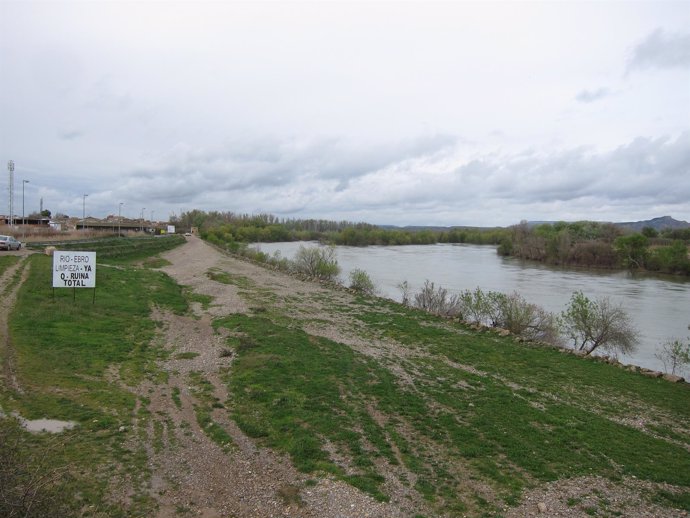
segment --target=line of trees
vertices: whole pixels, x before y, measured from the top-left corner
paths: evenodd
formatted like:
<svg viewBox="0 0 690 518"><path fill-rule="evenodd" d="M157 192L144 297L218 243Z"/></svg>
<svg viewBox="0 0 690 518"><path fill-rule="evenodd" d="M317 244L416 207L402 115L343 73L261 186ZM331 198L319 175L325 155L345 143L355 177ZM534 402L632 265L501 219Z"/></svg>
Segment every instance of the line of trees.
<svg viewBox="0 0 690 518"><path fill-rule="evenodd" d="M688 243L690 243L690 229L670 229L659 232L652 228L646 228L638 233L625 233L621 228L609 223L602 223L584 221L572 223L563 222L530 226L525 222L509 228L497 251L501 254L558 265L571 265L601 268L619 268L640 269L673 274L690 275L690 259L688 255Z"/></svg>
<svg viewBox="0 0 690 518"><path fill-rule="evenodd" d="M315 241L334 245L357 246L382 245L386 246L401 245L423 245L441 243L499 244L505 237L506 230L501 228L489 229L459 227L446 230L382 228L378 226L360 222L334 221L310 219L282 219L269 214L252 215L229 212L208 212L192 210L172 219L172 223L185 228L198 227L202 237L215 244L236 248L241 243L264 242Z"/></svg>

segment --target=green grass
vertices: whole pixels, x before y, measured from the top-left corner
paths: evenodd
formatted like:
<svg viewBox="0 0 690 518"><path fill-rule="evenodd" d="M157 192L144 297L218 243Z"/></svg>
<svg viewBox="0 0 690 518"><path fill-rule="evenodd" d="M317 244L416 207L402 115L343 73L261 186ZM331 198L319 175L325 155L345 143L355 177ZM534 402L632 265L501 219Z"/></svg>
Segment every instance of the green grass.
<svg viewBox="0 0 690 518"><path fill-rule="evenodd" d="M229 284L237 286L240 288L247 289L254 287L255 283L250 279L244 276L231 274L230 273L211 269L206 274L210 279L223 284Z"/></svg>
<svg viewBox="0 0 690 518"><path fill-rule="evenodd" d="M19 257L14 255L0 255L0 276L8 269L14 265L19 262Z"/></svg>
<svg viewBox="0 0 690 518"><path fill-rule="evenodd" d="M114 237L102 238L85 241L77 241L73 242L67 241L54 244L58 250L96 251L99 262L106 259L113 263L130 262L140 260L147 260L154 264L164 265L164 263L158 260L151 259L152 255L172 249L185 242L185 238L180 235L138 237L134 238Z"/></svg>
<svg viewBox="0 0 690 518"><path fill-rule="evenodd" d="M198 372L192 372L189 376L191 386L199 403L194 406L197 422L205 434L225 451L229 451L234 445L232 438L225 429L213 420L212 413L214 408L223 408L223 404L212 394L213 388L212 384L207 380Z"/></svg>
<svg viewBox="0 0 690 518"><path fill-rule="evenodd" d="M187 289L185 291L185 296L190 302L195 302L201 305L204 310L208 309L213 301L213 297L208 295L201 294L195 293Z"/></svg>
<svg viewBox="0 0 690 518"><path fill-rule="evenodd" d="M200 355L196 352L183 352L175 355L175 359L193 359Z"/></svg>
<svg viewBox="0 0 690 518"><path fill-rule="evenodd" d="M688 388L622 371L601 363L579 359L545 347L531 347L489 332L477 333L391 305L382 311L368 305L358 316L373 333L403 342L413 355L409 361L384 360L376 362L340 344L309 335L278 318L234 316L216 321L239 336L230 339L237 353L230 382L233 416L245 433L270 446L288 452L299 469L306 472L327 471L384 501L383 479L371 459L380 458L394 466L400 463L417 478L415 489L445 512L497 512L496 508L464 481L468 474L491 485L497 497L512 505L519 501L522 490L537 482L595 474L615 479L623 476L690 487L690 464L684 447L610 419L636 414L641 405L650 411L687 424L690 412ZM400 381L386 365L398 363L415 377L413 386ZM331 459L325 444L351 462L345 469Z"/></svg>

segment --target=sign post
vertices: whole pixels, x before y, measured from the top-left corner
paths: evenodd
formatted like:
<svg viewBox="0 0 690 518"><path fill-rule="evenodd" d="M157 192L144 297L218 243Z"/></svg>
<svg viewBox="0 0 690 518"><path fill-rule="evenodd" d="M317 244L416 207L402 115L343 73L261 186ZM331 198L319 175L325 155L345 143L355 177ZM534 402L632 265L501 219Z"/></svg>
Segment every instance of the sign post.
<svg viewBox="0 0 690 518"><path fill-rule="evenodd" d="M76 288L94 288L93 301L95 304L96 272L96 252L88 251L53 251L53 280L52 284L53 288L73 288L76 297Z"/></svg>

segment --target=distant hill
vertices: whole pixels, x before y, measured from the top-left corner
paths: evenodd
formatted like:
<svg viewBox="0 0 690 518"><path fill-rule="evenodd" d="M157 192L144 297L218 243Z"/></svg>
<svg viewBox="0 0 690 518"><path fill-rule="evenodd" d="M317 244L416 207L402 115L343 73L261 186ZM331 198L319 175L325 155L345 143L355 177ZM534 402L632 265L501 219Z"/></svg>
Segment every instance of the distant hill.
<svg viewBox="0 0 690 518"><path fill-rule="evenodd" d="M670 216L665 216L661 217L655 218L649 220L633 222L625 222L615 223L615 225L628 230L635 231L640 231L646 227L651 227L658 231L665 229L682 229L690 227L690 223L685 221L677 220Z"/></svg>
<svg viewBox="0 0 690 518"><path fill-rule="evenodd" d="M407 226L385 225L375 225L379 228L386 230L399 230L413 232L425 231L442 232L447 232L454 229L476 230L477 229L485 230L501 228L503 227L464 226L463 225L445 226L426 226L422 225L418 226L411 225Z"/></svg>
<svg viewBox="0 0 690 518"><path fill-rule="evenodd" d="M677 220L670 216L664 216L648 220L632 222L615 222L613 224L624 229L638 232L646 227L650 227L660 231L667 228L674 229L679 229L690 228L690 223L682 220ZM430 231L448 231L452 229L481 229L485 230L498 228L502 227L461 226L404 226L402 227L394 225L376 225L380 228L388 230L421 231L427 230ZM528 227L544 224L553 224L558 221L527 221Z"/></svg>

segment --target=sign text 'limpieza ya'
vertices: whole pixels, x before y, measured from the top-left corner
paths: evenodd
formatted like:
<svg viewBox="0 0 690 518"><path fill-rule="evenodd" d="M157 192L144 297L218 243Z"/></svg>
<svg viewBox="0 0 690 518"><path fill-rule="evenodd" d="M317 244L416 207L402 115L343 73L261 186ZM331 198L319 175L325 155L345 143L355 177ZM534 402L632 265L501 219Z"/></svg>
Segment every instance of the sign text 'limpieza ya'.
<svg viewBox="0 0 690 518"><path fill-rule="evenodd" d="M96 252L72 251L55 251L53 254L53 282L52 286L55 288L70 287L75 288L96 288Z"/></svg>

